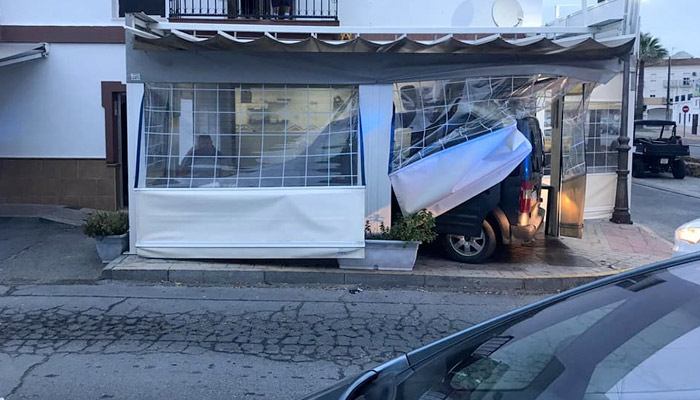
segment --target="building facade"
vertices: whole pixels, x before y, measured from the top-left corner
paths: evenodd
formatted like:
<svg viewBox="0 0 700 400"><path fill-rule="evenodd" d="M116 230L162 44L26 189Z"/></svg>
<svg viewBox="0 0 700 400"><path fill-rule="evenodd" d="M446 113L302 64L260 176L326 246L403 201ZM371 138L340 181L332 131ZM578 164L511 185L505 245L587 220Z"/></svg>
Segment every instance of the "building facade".
<svg viewBox="0 0 700 400"><path fill-rule="evenodd" d="M136 156L142 123L154 129L150 121L141 120L144 86L138 73L126 73L125 14L143 11L155 22L182 29L183 39L212 25L229 33L259 31L271 35L331 31L334 39L353 39L359 31L373 35L373 40L397 40L399 34L414 31L413 39L433 41L454 33L461 39L487 42L500 32L516 29L505 38L525 45L535 39L563 38L563 46L585 39L585 34L612 41L629 31L622 13L637 3L633 0L610 0L602 2L581 2L590 6L543 27L542 0L448 0L433 8L427 1L415 0L400 4L371 0L345 1L341 0L293 1L290 9L280 9L265 1L231 0L166 0L144 1L115 0L23 1L0 0L0 45L43 45L47 50L40 59L0 66L0 202L57 204L104 209L129 208L138 178L161 180L163 173L138 174ZM582 168L589 173L585 203L591 217L612 213L616 159L615 141L621 112L622 78L596 88L589 97L592 105L584 117L586 126L576 143ZM197 109L197 96L238 94L232 101L237 110L246 110L237 121L253 132L257 124L285 123L285 129L308 129L310 122L274 114L281 103L269 102L270 96L262 87L249 90L174 87L174 81L164 81L185 98L179 104L192 108L193 117L210 111ZM179 128L192 130L192 144L183 139L174 148L172 142L152 142L159 156L182 165L194 143L200 121L176 120ZM306 111L327 119L354 95L341 91L304 94L314 104L313 96L331 96L328 109L315 104ZM391 123L391 107L379 109L366 100L357 107L368 110L379 125ZM394 97L393 89L359 86L358 97L371 98ZM257 186L273 185L275 179L257 175ZM335 178L354 181L362 178L360 173ZM156 172L158 160L143 160L142 166L149 165ZM384 186L381 202L385 200L388 177L379 184ZM362 72L360 68L346 72L357 78ZM544 112L539 121L547 128L548 118ZM158 114L158 105L150 105L151 116ZM602 33L601 26L620 26ZM340 80L331 69L325 75ZM246 143L238 143L236 149L246 149ZM278 72L276 80L284 78L284 72ZM287 111L291 100L283 100ZM225 29L227 23L238 29ZM167 176L168 185L176 181ZM163 90L153 85L151 91Z"/></svg>
<svg viewBox="0 0 700 400"><path fill-rule="evenodd" d="M700 58L673 58L671 62L671 73L670 84L668 79L669 65L668 59L646 65L645 69L644 98L646 109L646 119L671 119L680 124L683 124L682 106L686 105L693 106L692 98L700 96ZM686 118L686 123L691 126L693 117L698 112L692 112ZM670 87L670 99L669 106L672 116L667 115L667 96Z"/></svg>
<svg viewBox="0 0 700 400"><path fill-rule="evenodd" d="M268 2L244 0L146 0L68 0L59 2L50 0L0 0L0 44L47 44L48 50L43 58L0 67L0 202L54 204L112 210L128 207L126 137L124 15L128 12L142 11L162 20L183 21L224 21L259 24L374 26L378 25L415 26L496 26L490 12L493 0L477 6L470 1L448 0L433 8L426 2L416 0L397 8L394 3L368 0L357 1L319 0L313 2L296 0L289 12L294 19L275 20L275 11ZM541 22L541 0L522 0L522 26L539 26Z"/></svg>

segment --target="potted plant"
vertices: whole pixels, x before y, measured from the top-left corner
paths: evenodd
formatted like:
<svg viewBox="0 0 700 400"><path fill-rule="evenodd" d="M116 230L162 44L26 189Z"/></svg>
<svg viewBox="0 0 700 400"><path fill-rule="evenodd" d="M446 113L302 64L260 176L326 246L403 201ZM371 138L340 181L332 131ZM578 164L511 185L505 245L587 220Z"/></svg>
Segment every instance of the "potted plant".
<svg viewBox="0 0 700 400"><path fill-rule="evenodd" d="M378 233L372 232L367 221L365 227L366 234L365 247L365 257L361 259L339 259L340 268L347 269L368 269L408 271L412 270L416 260L418 247L422 243L432 242L437 236L433 230L436 221L430 212L424 210L417 213L403 217L394 223L390 228L386 228L382 222Z"/></svg>
<svg viewBox="0 0 700 400"><path fill-rule="evenodd" d="M96 243L97 251L103 263L108 263L123 253L128 247L128 213L121 211L117 212L103 211L96 211L87 218L83 225L83 231L86 235L96 239Z"/></svg>

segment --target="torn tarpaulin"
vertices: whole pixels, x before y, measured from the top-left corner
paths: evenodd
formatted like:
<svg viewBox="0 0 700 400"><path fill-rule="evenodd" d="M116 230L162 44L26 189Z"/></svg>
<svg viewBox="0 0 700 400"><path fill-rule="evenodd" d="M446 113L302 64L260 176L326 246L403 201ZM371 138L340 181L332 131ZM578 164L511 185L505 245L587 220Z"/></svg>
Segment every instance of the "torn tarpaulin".
<svg viewBox="0 0 700 400"><path fill-rule="evenodd" d="M391 182L403 214L411 214L426 208L436 216L444 213L502 181L532 152L532 146L523 134L517 130L514 124L501 129L438 152L415 162L390 174Z"/></svg>

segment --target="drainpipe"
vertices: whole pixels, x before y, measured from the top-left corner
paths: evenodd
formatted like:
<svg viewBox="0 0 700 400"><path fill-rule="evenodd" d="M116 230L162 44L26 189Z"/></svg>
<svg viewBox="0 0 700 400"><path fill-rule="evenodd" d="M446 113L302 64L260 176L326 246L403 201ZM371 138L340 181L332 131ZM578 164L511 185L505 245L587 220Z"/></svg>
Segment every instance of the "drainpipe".
<svg viewBox="0 0 700 400"><path fill-rule="evenodd" d="M627 55L624 61L623 78L622 111L620 121L620 135L617 140L618 142L618 158L617 183L615 205L611 221L617 224L632 224L631 216L629 210L629 194L628 190L629 170L628 168L630 144L629 146L630 139L628 135L629 121L630 73L630 55Z"/></svg>

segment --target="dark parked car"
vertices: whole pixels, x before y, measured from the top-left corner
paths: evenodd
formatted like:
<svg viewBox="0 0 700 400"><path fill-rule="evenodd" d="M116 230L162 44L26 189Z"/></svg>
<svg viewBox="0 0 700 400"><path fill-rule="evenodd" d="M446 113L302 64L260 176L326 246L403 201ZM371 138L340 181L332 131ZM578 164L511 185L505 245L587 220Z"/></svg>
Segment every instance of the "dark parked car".
<svg viewBox="0 0 700 400"><path fill-rule="evenodd" d="M543 221L544 210L540 206L540 200L544 162L543 136L537 119L533 117L517 120L517 127L532 144L532 153L503 181L437 218L435 231L440 234L443 246L448 256L457 261L468 263L481 263L490 258L499 244L509 244L514 240L526 242L532 240Z"/></svg>
<svg viewBox="0 0 700 400"><path fill-rule="evenodd" d="M700 253L627 272L571 290L462 331L404 355L308 398L316 400L358 399L367 400L439 400L476 399L502 400L555 399L700 399Z"/></svg>
<svg viewBox="0 0 700 400"><path fill-rule="evenodd" d="M688 145L683 145L682 140L676 133L676 123L672 121L650 120L637 120L635 124L635 129L632 177L641 178L645 177L647 171L655 173L662 172L671 172L676 179L683 179L686 174L686 168L682 157L690 154ZM663 137L668 131L669 137Z"/></svg>

